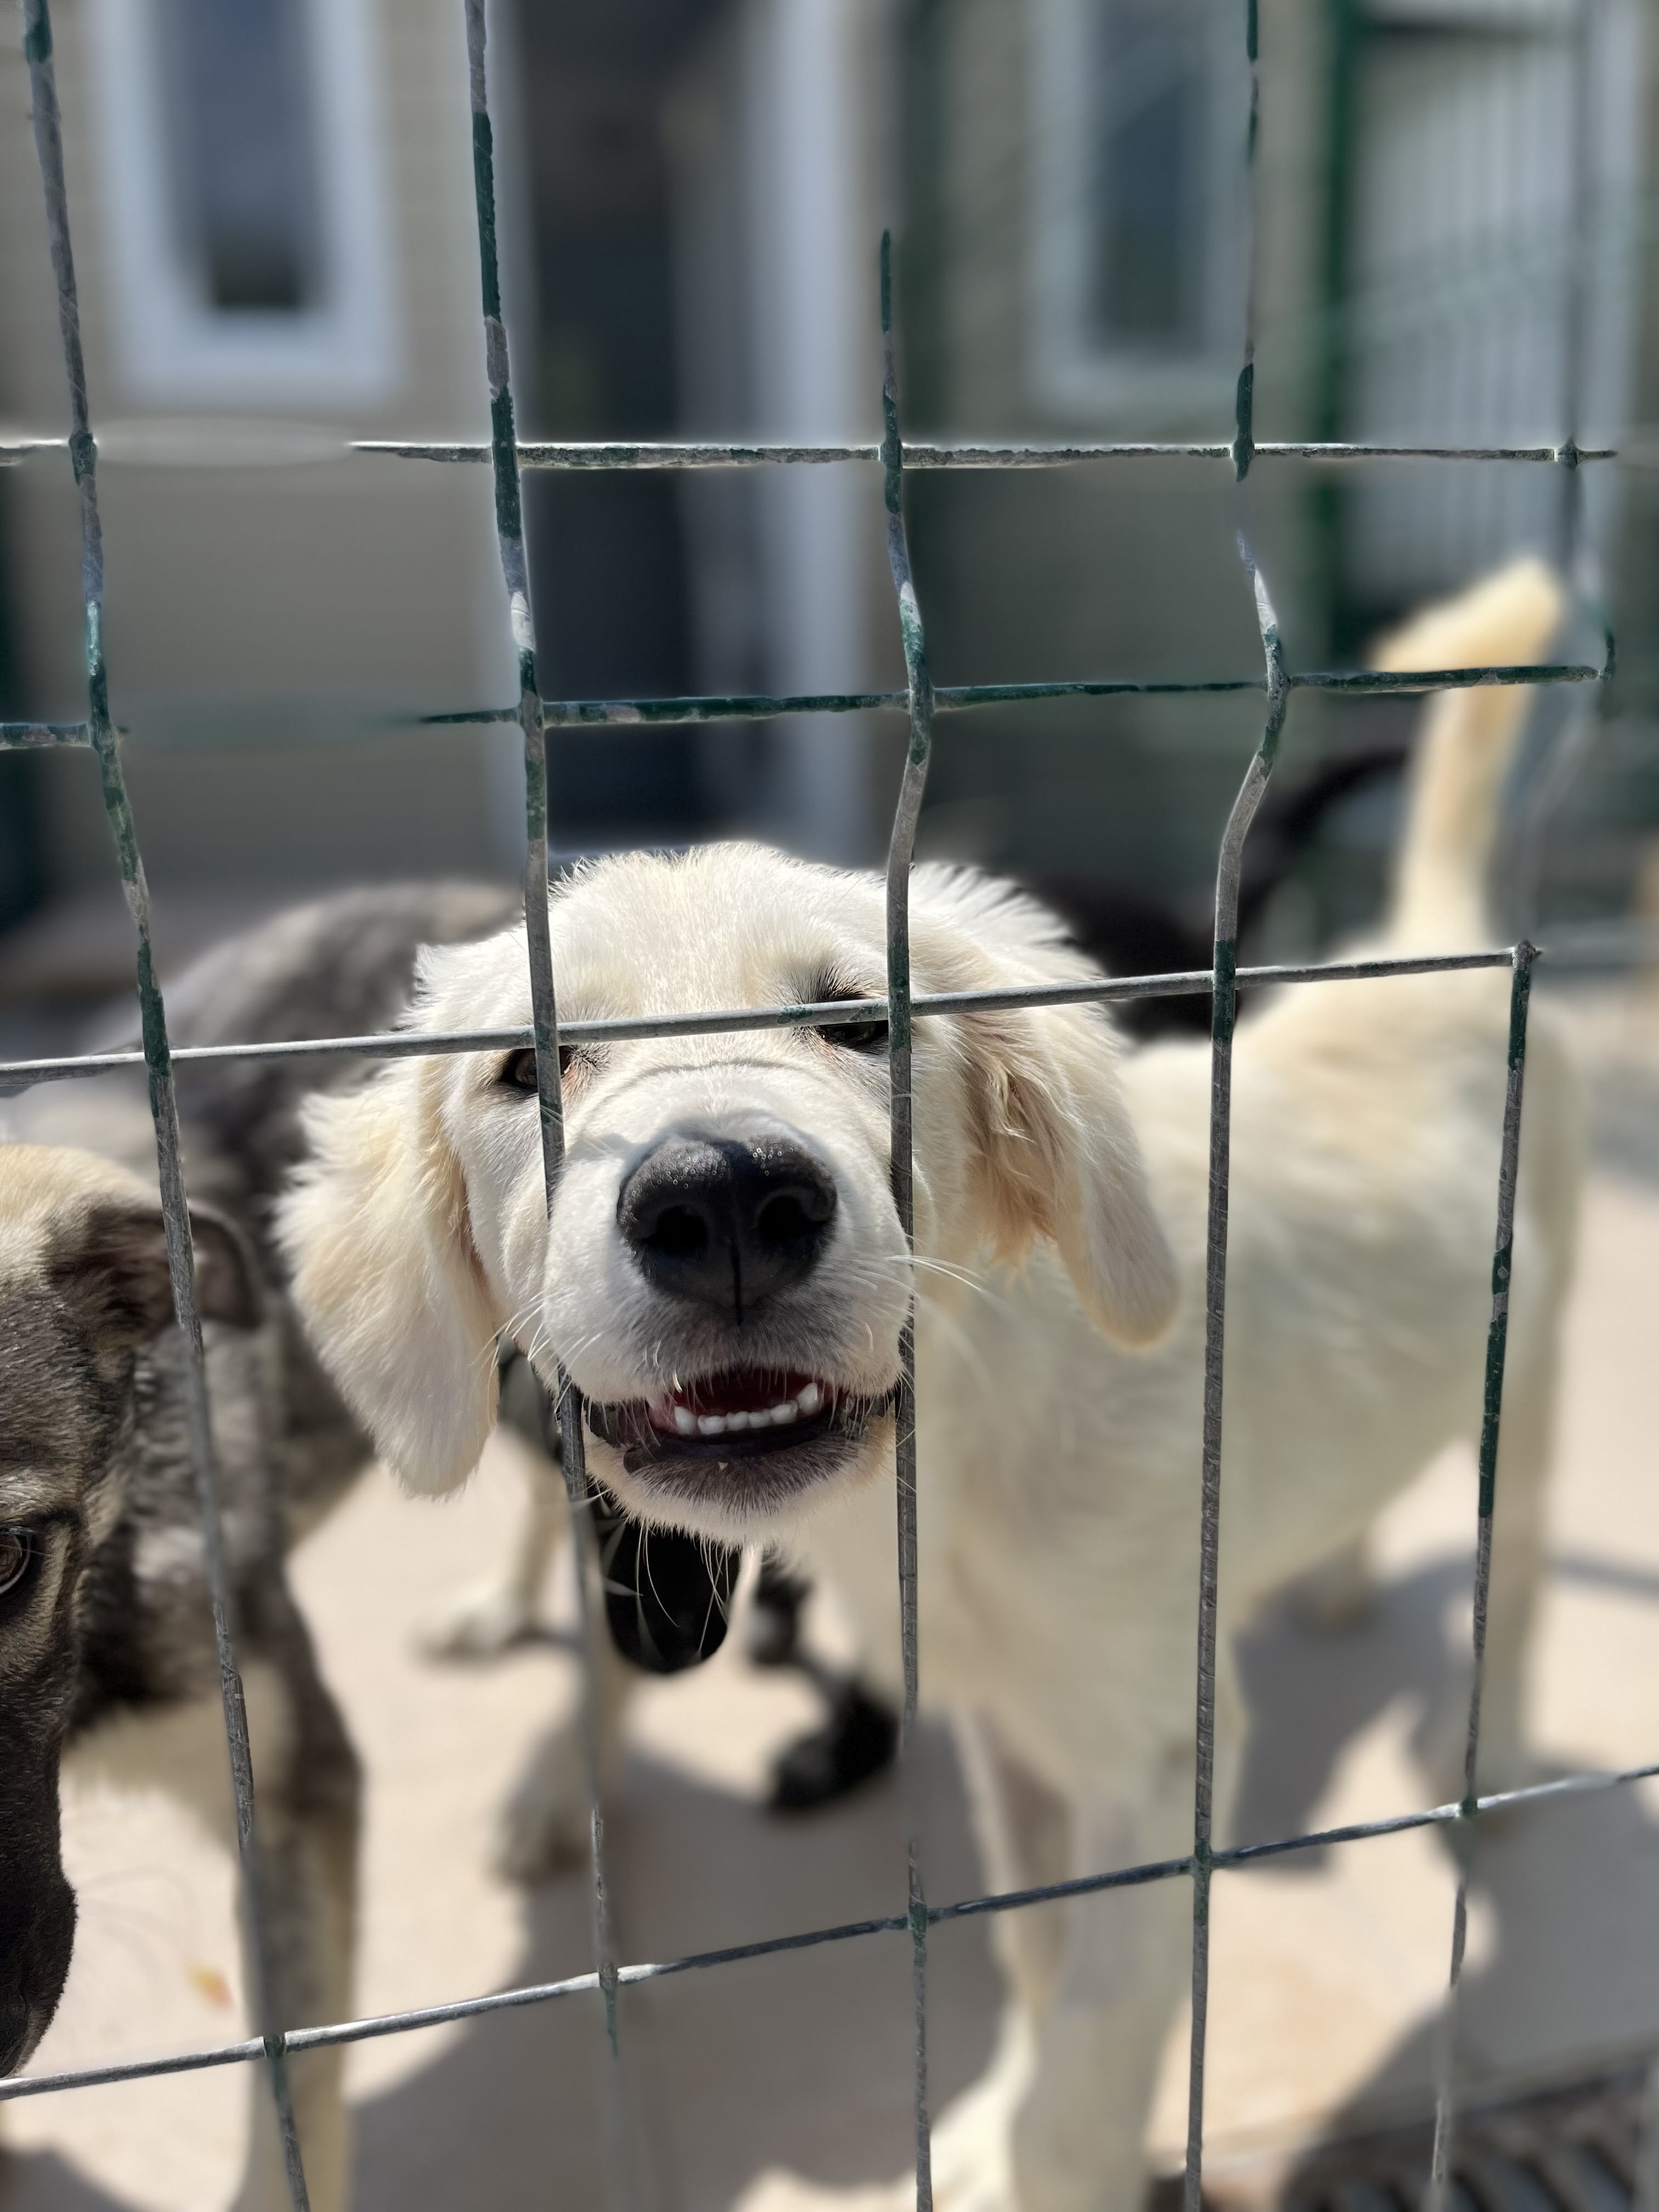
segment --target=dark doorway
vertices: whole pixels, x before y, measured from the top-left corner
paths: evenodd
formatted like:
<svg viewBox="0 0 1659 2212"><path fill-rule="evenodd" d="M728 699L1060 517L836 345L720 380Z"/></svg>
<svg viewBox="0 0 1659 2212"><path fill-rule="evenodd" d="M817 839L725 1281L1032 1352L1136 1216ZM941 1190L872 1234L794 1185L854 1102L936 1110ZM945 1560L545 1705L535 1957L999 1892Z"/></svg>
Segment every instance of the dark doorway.
<svg viewBox="0 0 1659 2212"><path fill-rule="evenodd" d="M668 173L660 121L665 91L696 34L714 12L711 0L519 0L522 127L531 199L538 309L533 368L521 399L522 435L557 439L656 438L672 434L678 421ZM538 471L526 478L526 527L545 693L556 697L658 696L690 690L692 659L679 482L669 474ZM696 730L559 732L550 744L552 839L556 850L683 841L706 830L714 817L701 775L702 748Z"/></svg>

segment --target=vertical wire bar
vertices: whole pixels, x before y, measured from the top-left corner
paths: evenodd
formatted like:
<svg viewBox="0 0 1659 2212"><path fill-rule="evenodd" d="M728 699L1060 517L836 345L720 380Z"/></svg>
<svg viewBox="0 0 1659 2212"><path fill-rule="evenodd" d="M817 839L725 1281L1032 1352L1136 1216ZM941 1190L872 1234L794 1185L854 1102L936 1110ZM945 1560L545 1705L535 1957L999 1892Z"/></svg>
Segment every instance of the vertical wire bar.
<svg viewBox="0 0 1659 2212"><path fill-rule="evenodd" d="M465 0L476 205L497 539L518 664L526 796L525 909L546 1207L550 1218L565 1151L556 1000L551 960L547 852L548 797L544 708L538 689L508 349L500 289L493 136L488 99L486 0ZM606 1869L601 1790L600 1703L596 1619L592 1597L585 1449L580 1395L561 1368L556 1383L564 1478L578 1555L577 1581L583 1654L582 1721L588 1794L595 1945L609 2057L604 2076L606 2190L613 2207L626 2207L633 2195L620 2068L617 2008L618 1979Z"/></svg>
<svg viewBox="0 0 1659 2212"><path fill-rule="evenodd" d="M1464 1790L1456 1826L1449 1832L1458 1862L1449 1970L1438 2051L1435 2134L1425 2212L1441 2212L1447 2200L1455 2117L1454 2082L1457 2008L1466 1941L1468 1875L1474 1845L1477 1767L1490 1584L1492 1534L1513 1249L1513 1230L1534 945L1522 939L1513 953L1507 1060L1507 1081L1500 1152L1497 1217L1479 1458L1477 1549L1473 1608L1473 1668L1465 1749Z"/></svg>
<svg viewBox="0 0 1659 2212"><path fill-rule="evenodd" d="M24 52L29 72L33 127L42 183L71 416L69 448L79 496L89 738L99 767L102 796L137 941L136 976L174 1316L183 1340L183 1385L197 1510L201 1528L234 1805L242 1912L255 2016L265 2052L289 2194L295 2212L310 2212L281 2025L275 2016L257 1849L252 1758L242 1684L236 1660L234 1602L224 1548L171 1057L162 996L155 976L147 883L109 706L102 635L103 556L96 479L96 446L90 427L48 0L23 0Z"/></svg>
<svg viewBox="0 0 1659 2212"><path fill-rule="evenodd" d="M1268 707L1264 729L1228 818L1220 848L1215 900L1198 1633L1193 1870L1193 1921L1188 2104L1183 2212L1200 2212L1209 1955L1209 1909L1213 1847L1212 1820L1224 1323L1229 1202L1231 1075L1237 1004L1237 928L1243 845L1274 762L1291 696L1277 621L1267 587L1241 535L1238 546L1251 580L1267 665Z"/></svg>
<svg viewBox="0 0 1659 2212"><path fill-rule="evenodd" d="M1237 543L1253 590L1267 665L1267 707L1263 732L1225 824L1218 860L1212 990L1212 1052L1206 1283L1206 1320L1196 1674L1190 2027L1188 2125L1183 2183L1183 2212L1201 2212L1212 1841L1215 1692L1226 1261L1229 1200L1231 1052L1237 1012L1237 929L1243 843L1271 773L1291 696L1274 609L1242 532ZM1236 432L1231 451L1237 483L1244 482L1253 455L1255 364L1261 227L1259 0L1245 0L1245 58L1249 79L1245 149L1247 226L1242 363L1236 390Z"/></svg>
<svg viewBox="0 0 1659 2212"><path fill-rule="evenodd" d="M907 679L910 736L890 843L886 878L891 1177L895 1201L908 1249L914 1254L912 1011L908 902L909 872L931 751L933 698L921 620L908 559L902 512L903 454L900 434L892 302L890 234L884 232L880 252L880 296L884 356L882 451L889 564L896 595ZM911 1938L915 2047L915 2077L916 2212L931 2212L933 2200L927 2068L927 1965L928 1923L920 1848L921 1795L915 1741L919 1680L915 1332L914 1287L900 1342L900 1375L896 1408L896 1514L903 1689L899 1748L907 1779L908 1917Z"/></svg>
<svg viewBox="0 0 1659 2212"><path fill-rule="evenodd" d="M1255 364L1258 285L1261 180L1258 152L1260 114L1260 82L1258 0L1246 0L1246 46L1249 99L1245 150L1247 220L1249 224L1242 365L1236 386L1236 432L1231 448L1236 482L1242 482L1248 473L1255 449L1253 432Z"/></svg>
<svg viewBox="0 0 1659 2212"><path fill-rule="evenodd" d="M1613 636L1601 599L1594 553L1584 539L1584 475L1580 462L1586 329L1589 305L1588 270L1596 246L1593 227L1595 194L1593 110L1599 0L1577 0L1571 33L1571 190L1562 322L1562 420L1556 536L1559 566L1600 617L1606 641L1602 680L1590 696L1574 699L1537 775L1515 841L1516 927L1528 934L1540 927L1546 848L1553 820L1595 745L1604 714L1613 660Z"/></svg>
<svg viewBox="0 0 1659 2212"><path fill-rule="evenodd" d="M1598 9L1597 0L1577 0L1571 25L1570 68L1571 195L1566 235L1565 283L1562 317L1562 437L1559 462L1558 538L1559 562L1569 575L1573 574L1583 537L1583 478L1579 465L1589 262L1596 248L1592 228L1595 193L1595 153L1592 117Z"/></svg>

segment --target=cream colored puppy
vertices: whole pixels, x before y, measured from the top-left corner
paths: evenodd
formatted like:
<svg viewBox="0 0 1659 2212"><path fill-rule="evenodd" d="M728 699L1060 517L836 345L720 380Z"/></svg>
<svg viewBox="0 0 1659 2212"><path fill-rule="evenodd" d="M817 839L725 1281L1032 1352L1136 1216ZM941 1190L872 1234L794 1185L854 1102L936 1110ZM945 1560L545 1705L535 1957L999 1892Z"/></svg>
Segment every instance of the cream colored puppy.
<svg viewBox="0 0 1659 2212"><path fill-rule="evenodd" d="M1079 1007L926 1019L915 1036L917 1267L912 1273L890 1193L884 1034L872 1025L578 1047L567 1054L568 1166L548 1222L528 1055L402 1061L311 1116L314 1163L285 1213L297 1297L323 1359L410 1488L447 1491L473 1468L494 1415L495 1331L520 1323L545 1373L562 1361L586 1396L593 1470L639 1516L733 1540L787 1538L860 1608L872 1662L897 1680L890 1410L911 1285L916 1291L922 1692L960 1719L992 1884L1015 1887L1180 1852L1190 1838L1209 1053L1175 1042L1121 1060L1107 1018ZM1478 1431L1504 1075L1508 977L1491 971L1291 989L1240 1032L1235 1062L1216 1808L1224 1827L1239 1745L1227 1630L1277 1586L1347 1546L1439 1448ZM980 2212L1127 2212L1140 2201L1142 2130L1161 2046L1186 1972L1187 1887L1169 1881L1135 1895L1011 1914L999 1923L1012 2000L994 2066L936 2130L938 2202ZM552 899L553 963L566 1017L619 1015L883 994L880 884L734 846L669 861L634 856L593 866ZM1521 1755L1522 1673L1577 1176L1576 1100L1542 1019L1529 1054L1489 1662L1488 1775L1509 1777ZM1383 950L1458 950L1486 939L1481 884L1523 691L1449 693L1431 707ZM913 962L918 993L1051 981L1085 972L1048 915L1000 884L925 866L913 882ZM1559 594L1541 568L1522 565L1415 628L1393 657L1418 667L1531 659L1557 623ZM519 933L428 957L416 1020L435 1028L528 1021L524 944Z"/></svg>

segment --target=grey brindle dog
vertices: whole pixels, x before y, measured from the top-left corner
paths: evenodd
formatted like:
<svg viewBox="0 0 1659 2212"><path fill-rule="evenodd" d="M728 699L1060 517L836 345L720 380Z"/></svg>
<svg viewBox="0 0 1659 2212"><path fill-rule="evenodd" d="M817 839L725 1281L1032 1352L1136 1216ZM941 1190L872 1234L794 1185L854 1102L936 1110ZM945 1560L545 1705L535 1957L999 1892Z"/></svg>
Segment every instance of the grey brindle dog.
<svg viewBox="0 0 1659 2212"><path fill-rule="evenodd" d="M64 1753L113 1776L171 1787L231 1840L234 1826L216 1657L148 1109L141 1084L118 1077L32 1097L14 1112L14 1134L51 1140L0 1146L0 2072L23 2063L51 2021L70 1961L76 1907L59 1860L58 1771ZM272 2012L287 2027L349 2014L359 1793L358 1764L285 1579L285 1553L348 1486L369 1450L295 1328L267 1236L270 1201L300 1148L295 1105L334 1062L232 1062L180 1074L180 1108L223 1522L253 1748ZM424 885L345 895L285 915L197 964L170 996L170 1025L179 1044L351 1034L384 1026L406 992L418 945L483 934L509 918L512 894L465 885ZM313 2207L331 2212L346 2203L347 2148L338 2053L313 2053L294 2063L294 2088ZM242 2208L273 2212L288 2199L268 2091L256 2078Z"/></svg>

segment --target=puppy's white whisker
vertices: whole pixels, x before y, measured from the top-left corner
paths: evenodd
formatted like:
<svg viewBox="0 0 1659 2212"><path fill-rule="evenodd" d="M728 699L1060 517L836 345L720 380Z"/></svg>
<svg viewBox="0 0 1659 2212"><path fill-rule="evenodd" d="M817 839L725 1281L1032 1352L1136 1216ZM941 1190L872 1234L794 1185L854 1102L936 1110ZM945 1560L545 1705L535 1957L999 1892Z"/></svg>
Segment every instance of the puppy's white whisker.
<svg viewBox="0 0 1659 2212"><path fill-rule="evenodd" d="M519 1330L532 1316L542 1310L544 1304L544 1296L538 1294L511 1313L502 1323L500 1332L516 1340Z"/></svg>

